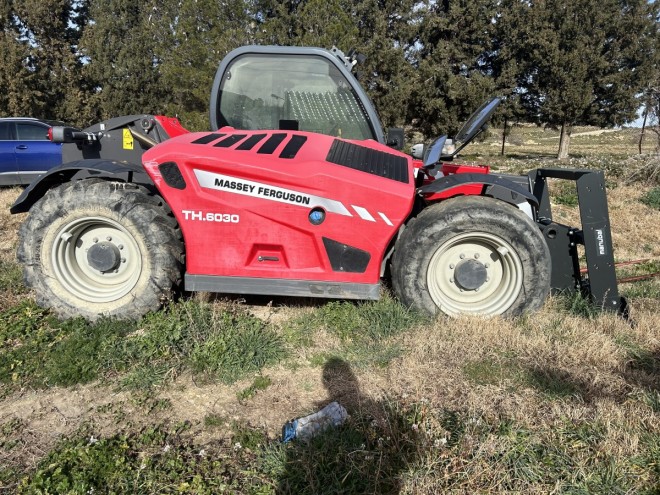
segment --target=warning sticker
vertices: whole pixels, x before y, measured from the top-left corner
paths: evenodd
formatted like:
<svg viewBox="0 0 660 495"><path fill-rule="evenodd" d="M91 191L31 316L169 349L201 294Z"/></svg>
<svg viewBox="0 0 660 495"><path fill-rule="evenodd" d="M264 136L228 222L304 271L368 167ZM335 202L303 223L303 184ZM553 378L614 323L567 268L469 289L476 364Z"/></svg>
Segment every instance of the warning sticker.
<svg viewBox="0 0 660 495"><path fill-rule="evenodd" d="M123 129L123 149L128 150L133 150L134 148L134 142L133 137L129 129Z"/></svg>

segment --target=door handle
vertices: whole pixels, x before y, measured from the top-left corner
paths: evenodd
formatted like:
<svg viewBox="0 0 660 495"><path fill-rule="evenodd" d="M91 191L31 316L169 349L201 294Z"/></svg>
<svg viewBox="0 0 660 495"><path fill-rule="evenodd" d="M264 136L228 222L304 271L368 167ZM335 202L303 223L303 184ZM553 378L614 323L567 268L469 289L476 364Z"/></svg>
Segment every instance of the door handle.
<svg viewBox="0 0 660 495"><path fill-rule="evenodd" d="M20 145L16 146L16 149L19 150L27 150L28 148L28 146L26 145Z"/></svg>

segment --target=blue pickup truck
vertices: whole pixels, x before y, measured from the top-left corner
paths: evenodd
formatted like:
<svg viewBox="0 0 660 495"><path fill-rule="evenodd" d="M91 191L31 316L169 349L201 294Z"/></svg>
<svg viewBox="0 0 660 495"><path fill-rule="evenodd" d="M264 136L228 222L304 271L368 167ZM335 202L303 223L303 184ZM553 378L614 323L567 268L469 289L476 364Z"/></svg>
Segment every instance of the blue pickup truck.
<svg viewBox="0 0 660 495"><path fill-rule="evenodd" d="M30 118L0 118L0 186L15 185L27 185L39 175L53 167L62 163L62 143L52 143L48 137L48 132L51 127L57 125L64 125L60 122Z"/></svg>

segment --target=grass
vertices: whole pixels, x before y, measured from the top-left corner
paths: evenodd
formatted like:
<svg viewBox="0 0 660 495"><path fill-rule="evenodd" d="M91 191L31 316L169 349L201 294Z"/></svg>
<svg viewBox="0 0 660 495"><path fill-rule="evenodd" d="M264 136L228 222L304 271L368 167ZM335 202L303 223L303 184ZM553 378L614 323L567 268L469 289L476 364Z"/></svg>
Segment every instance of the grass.
<svg viewBox="0 0 660 495"><path fill-rule="evenodd" d="M67 386L118 376L120 385L131 389L146 390L171 380L184 369L188 369L207 380L215 380L231 383L285 357L286 353L283 340L261 321L242 310L229 310L215 311L206 304L188 301L172 306L166 311L148 315L138 323L107 319L92 324L82 319L57 321L29 300L0 314L0 326L5 329L0 338L0 379L9 390L28 386L32 387Z"/></svg>
<svg viewBox="0 0 660 495"><path fill-rule="evenodd" d="M657 210L660 210L660 187L655 187L643 195L641 199L641 202L646 205Z"/></svg>
<svg viewBox="0 0 660 495"><path fill-rule="evenodd" d="M495 492L564 491L574 493L638 493L657 476L655 461L660 446L657 438L638 431L633 432L647 449L645 456L622 457L607 451L607 442L612 440L609 426L599 421L563 419L534 430L507 416L488 417L463 410L452 410L427 402L411 402L399 397L389 397L380 404L380 413L377 417L358 411L340 428L327 431L309 442L284 444L268 439L261 431L233 423L231 439L210 442L201 448L190 444L181 428L156 425L131 434L120 434L98 439L91 430L83 428L71 438L61 441L17 487L16 493L251 493L332 494L336 493L465 492L475 488Z"/></svg>
<svg viewBox="0 0 660 495"><path fill-rule="evenodd" d="M427 318L405 308L387 294L378 302L318 301L301 306L249 305L236 300L203 302L193 296L133 323L104 319L92 325L80 319L60 321L35 305L14 258L17 228L21 219L1 211L0 221L0 493L229 493L252 494L287 493L628 493L657 494L660 483L660 402L659 279L619 286L631 307L633 325L572 295L552 297L540 312L515 319ZM474 162L489 163L504 173L546 166L606 169L616 260L651 259L642 265L620 269L618 277L648 274L660 270L660 246L657 159L650 155L631 157L635 130L572 137L572 158L561 165L552 159L558 144L555 131L515 127L505 157L494 156L497 133L468 149ZM340 427L328 430L308 442L280 443L281 426L290 419L314 413L334 399L349 411L349 419ZM552 183L553 214L564 224L579 220L572 183ZM0 191L0 204L10 205L19 190Z"/></svg>

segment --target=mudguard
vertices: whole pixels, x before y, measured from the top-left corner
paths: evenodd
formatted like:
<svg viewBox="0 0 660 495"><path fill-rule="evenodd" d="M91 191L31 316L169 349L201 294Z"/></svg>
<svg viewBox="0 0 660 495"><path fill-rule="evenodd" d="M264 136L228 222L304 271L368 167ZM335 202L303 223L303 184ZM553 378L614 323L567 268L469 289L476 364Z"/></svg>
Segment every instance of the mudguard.
<svg viewBox="0 0 660 495"><path fill-rule="evenodd" d="M458 192L457 189L467 186L482 186L480 193L489 196L505 201L516 206L525 201L531 204L535 207L538 207L540 201L530 191L526 190L519 184L510 179L495 175L479 173L475 174L467 173L462 173L444 176L418 189L418 190L426 200L445 199L464 192Z"/></svg>
<svg viewBox="0 0 660 495"><path fill-rule="evenodd" d="M153 186L153 182L141 166L136 164L102 159L88 159L66 163L50 169L48 173L41 175L28 186L10 208L12 214L27 212L49 189L55 185L71 181L84 179L93 177L104 178Z"/></svg>

